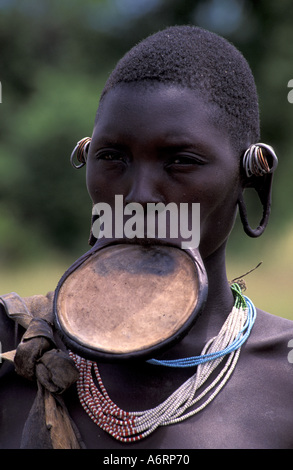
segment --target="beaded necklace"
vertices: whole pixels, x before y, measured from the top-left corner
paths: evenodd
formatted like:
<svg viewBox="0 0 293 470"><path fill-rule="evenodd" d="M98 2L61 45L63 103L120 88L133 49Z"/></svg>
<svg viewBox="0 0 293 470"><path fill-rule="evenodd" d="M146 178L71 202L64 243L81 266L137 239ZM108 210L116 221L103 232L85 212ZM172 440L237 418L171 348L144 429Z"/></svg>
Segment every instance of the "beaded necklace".
<svg viewBox="0 0 293 470"><path fill-rule="evenodd" d="M186 381L161 404L151 409L144 411L125 411L119 408L110 398L103 384L98 365L94 362L82 358L71 352L70 353L79 371L79 378L77 384L78 395L82 406L93 421L102 429L121 442L128 443L138 441L146 437L159 427L177 423L189 418L205 408L217 395L227 382L236 366L240 353L241 347L248 337L256 317L256 309L250 300L241 294L241 288L234 283L231 287L235 297L235 302L232 310L225 322L218 335L210 340L205 346L200 356L174 361L148 361L158 365L172 367L190 367L197 364L197 372ZM197 393L216 368L223 360L226 355L227 359L223 367L211 383L203 390L199 394ZM92 375L93 369L97 384L97 386ZM205 399L201 404L197 403ZM206 395L211 392L207 398Z"/></svg>

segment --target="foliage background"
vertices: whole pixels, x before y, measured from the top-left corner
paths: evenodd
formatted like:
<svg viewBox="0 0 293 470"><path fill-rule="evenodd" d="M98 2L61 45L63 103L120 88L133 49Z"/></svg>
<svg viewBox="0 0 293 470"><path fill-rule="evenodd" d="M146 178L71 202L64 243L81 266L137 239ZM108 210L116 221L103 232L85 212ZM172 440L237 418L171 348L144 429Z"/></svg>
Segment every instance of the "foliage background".
<svg viewBox="0 0 293 470"><path fill-rule="evenodd" d="M293 319L291 304L293 248L293 228L291 211L292 189L293 105L288 102L288 81L293 78L293 5L291 0L147 0L0 0L0 79L2 86L2 101L0 111L0 293L16 291L21 295L30 295L54 289L64 270L79 256L86 251L90 224L91 203L86 191L84 170L74 171L68 162L73 147L79 139L91 133L100 92L107 77L118 59L134 44L149 34L170 25L187 23L199 25L223 35L237 46L247 58L254 73L258 88L261 113L262 140L274 146L279 156L280 164L274 180L273 210L269 228L259 240L246 239L237 220L228 249L228 273L231 278L241 275L263 260L263 265L247 277L248 294L262 308L279 315ZM256 201L250 200L250 218L255 224L261 215Z"/></svg>

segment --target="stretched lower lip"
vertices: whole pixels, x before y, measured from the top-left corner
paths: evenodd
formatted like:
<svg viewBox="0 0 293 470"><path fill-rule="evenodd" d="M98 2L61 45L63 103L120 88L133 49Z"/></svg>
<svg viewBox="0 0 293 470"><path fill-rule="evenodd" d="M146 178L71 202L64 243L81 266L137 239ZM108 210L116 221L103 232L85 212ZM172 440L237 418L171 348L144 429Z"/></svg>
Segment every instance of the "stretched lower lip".
<svg viewBox="0 0 293 470"><path fill-rule="evenodd" d="M205 270L198 252L184 253L174 247L168 247L169 241L160 239L130 239L124 238L99 239L94 247L73 263L60 280L56 289L54 299L54 313L57 330L68 347L78 354L96 361L121 361L155 357L175 344L190 330L203 307L207 297L207 279ZM121 321L120 315L121 305L125 311L125 327L130 334L125 336L122 328L121 342L117 339L118 329L113 336L113 322L120 325ZM174 289L178 290L179 299L184 308L179 308L173 297ZM162 329L158 329L158 312L166 312L161 318L170 322L162 322ZM150 297L158 300L154 307L143 302ZM139 247L138 241L149 245L150 249ZM181 287L178 288L178 273L183 275L180 282ZM149 296L150 289L154 289L157 295ZM97 305L105 306L104 310L97 309ZM154 336L159 330L159 336L154 342ZM172 278L174 283L170 291L169 286ZM118 273L111 285L111 277ZM153 320L146 324L146 317ZM104 327L107 334L100 333ZM138 312L143 304L141 316ZM176 277L168 278L173 272ZM167 299L171 299L170 308L168 304ZM182 324L182 313L184 312L184 320ZM106 303L104 293L108 295ZM128 313L132 307L132 316ZM129 338L134 338L131 345ZM151 283L147 282L151 275ZM156 283L160 286L155 290ZM117 294L112 296L114 289ZM81 289L75 289L78 284ZM110 322L106 321L108 314ZM124 243L125 247L119 245ZM138 276L140 280L136 283Z"/></svg>

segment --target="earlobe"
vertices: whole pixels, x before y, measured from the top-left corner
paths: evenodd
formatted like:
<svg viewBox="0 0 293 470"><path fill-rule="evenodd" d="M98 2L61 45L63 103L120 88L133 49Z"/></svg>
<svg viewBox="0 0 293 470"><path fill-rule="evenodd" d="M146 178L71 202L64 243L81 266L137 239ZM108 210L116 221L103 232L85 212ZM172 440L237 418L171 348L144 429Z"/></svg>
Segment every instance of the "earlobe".
<svg viewBox="0 0 293 470"><path fill-rule="evenodd" d="M245 175L246 183L243 187L251 187L255 189L260 199L263 209L262 219L256 229L252 229L248 221L247 211L242 190L239 194L238 200L239 214L244 230L247 235L254 238L259 237L265 231L269 219L271 207L272 183L273 175L278 163L277 157L272 147L265 144L259 143L250 146L244 154L243 159L243 168Z"/></svg>

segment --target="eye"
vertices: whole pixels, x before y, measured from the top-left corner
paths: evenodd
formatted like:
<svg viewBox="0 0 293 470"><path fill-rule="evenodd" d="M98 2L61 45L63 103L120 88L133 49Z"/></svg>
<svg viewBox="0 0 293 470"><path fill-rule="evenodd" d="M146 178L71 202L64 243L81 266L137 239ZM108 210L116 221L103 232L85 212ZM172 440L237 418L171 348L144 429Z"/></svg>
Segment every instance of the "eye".
<svg viewBox="0 0 293 470"><path fill-rule="evenodd" d="M204 164L204 160L199 156L195 155L184 154L180 155L177 154L170 158L166 166L171 169L172 168L180 168L195 167L199 165L203 165Z"/></svg>
<svg viewBox="0 0 293 470"><path fill-rule="evenodd" d="M121 162L126 163L127 159L126 156L122 153L117 151L111 150L103 150L98 152L97 151L96 157L99 161L100 160L108 162Z"/></svg>
<svg viewBox="0 0 293 470"><path fill-rule="evenodd" d="M174 159L172 163L175 164L193 164L198 163L193 158L185 156L181 156Z"/></svg>

